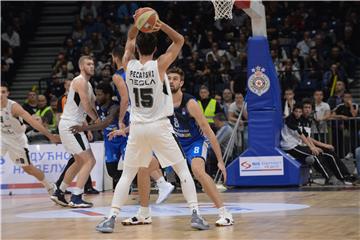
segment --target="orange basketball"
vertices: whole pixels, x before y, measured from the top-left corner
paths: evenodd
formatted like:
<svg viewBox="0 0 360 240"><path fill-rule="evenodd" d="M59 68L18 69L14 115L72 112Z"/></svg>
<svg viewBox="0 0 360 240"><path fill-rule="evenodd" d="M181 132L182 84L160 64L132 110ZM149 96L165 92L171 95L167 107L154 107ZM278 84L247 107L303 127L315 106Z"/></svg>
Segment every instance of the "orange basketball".
<svg viewBox="0 0 360 240"><path fill-rule="evenodd" d="M134 17L135 26L137 27L139 31L146 33L151 32L154 26L159 18L157 13L154 9L147 7L143 8L141 8L136 11Z"/></svg>

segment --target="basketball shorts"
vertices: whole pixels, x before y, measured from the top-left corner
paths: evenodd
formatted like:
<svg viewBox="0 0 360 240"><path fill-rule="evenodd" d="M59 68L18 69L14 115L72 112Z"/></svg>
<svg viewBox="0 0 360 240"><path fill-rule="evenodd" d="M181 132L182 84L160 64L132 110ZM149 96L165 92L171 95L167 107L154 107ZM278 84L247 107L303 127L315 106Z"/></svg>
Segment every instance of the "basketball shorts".
<svg viewBox="0 0 360 240"><path fill-rule="evenodd" d="M116 143L108 141L104 141L105 155L105 162L107 163L118 162L122 157L122 161L123 159L127 143L127 141L116 142Z"/></svg>
<svg viewBox="0 0 360 240"><path fill-rule="evenodd" d="M0 144L1 152L1 157L5 157L8 152L10 158L14 163L15 164L21 166L27 166L31 165L31 161L30 160L27 139L24 133L24 135L22 139L17 139L13 141L4 141L6 137L3 133L2 137L1 146Z"/></svg>
<svg viewBox="0 0 360 240"><path fill-rule="evenodd" d="M88 149L90 149L90 145L84 132L82 132L74 134L70 131L70 127L77 125L82 125L79 123L61 119L59 123L59 132L62 143L65 149L68 153L75 154L79 154L87 150Z"/></svg>
<svg viewBox="0 0 360 240"><path fill-rule="evenodd" d="M181 145L184 151L188 164L191 166L192 160L195 158L201 158L205 161L207 157L208 145L208 144L205 140L201 139L193 142L192 144L188 145Z"/></svg>
<svg viewBox="0 0 360 240"><path fill-rule="evenodd" d="M130 124L130 133L129 135L125 153L124 165L131 167L148 167L153 156L154 153L158 159L160 164L163 168L177 164L181 161L185 161L185 156L179 143L169 119L165 118L155 122L145 123L138 123L134 122Z"/></svg>

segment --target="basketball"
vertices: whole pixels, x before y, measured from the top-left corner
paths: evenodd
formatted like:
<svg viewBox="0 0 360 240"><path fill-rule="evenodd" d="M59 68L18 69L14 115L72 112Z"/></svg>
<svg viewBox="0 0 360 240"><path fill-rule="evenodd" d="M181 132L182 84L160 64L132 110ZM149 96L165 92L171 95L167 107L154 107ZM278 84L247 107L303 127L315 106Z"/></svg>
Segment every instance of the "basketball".
<svg viewBox="0 0 360 240"><path fill-rule="evenodd" d="M136 26L138 30L142 32L147 33L152 31L153 27L156 23L159 18L157 13L154 9L147 7L143 8L141 8L136 11L134 17L135 26Z"/></svg>

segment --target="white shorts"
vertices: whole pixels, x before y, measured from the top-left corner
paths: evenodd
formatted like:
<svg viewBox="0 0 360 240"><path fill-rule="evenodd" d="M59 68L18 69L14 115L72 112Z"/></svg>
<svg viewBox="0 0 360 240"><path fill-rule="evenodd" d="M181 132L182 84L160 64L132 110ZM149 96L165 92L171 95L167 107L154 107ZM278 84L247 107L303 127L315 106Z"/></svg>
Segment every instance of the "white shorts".
<svg viewBox="0 0 360 240"><path fill-rule="evenodd" d="M168 118L149 123L130 123L130 132L125 153L124 165L131 167L148 167L153 156L155 154L162 168L174 165L181 161L186 161L185 156L180 145L177 140L172 126Z"/></svg>
<svg viewBox="0 0 360 240"><path fill-rule="evenodd" d="M0 145L1 151L1 156L4 157L8 152L10 158L14 163L15 164L21 166L27 166L31 165L31 162L29 156L29 152L27 142L27 138L25 144L22 138L21 140L13 143L1 141L1 147ZM5 135L1 136L4 137L4 136Z"/></svg>
<svg viewBox="0 0 360 240"><path fill-rule="evenodd" d="M68 153L75 154L79 154L87 150L88 149L90 149L90 145L84 133L85 132L82 132L74 134L71 132L69 128L76 125L80 125L79 123L61 119L59 123L59 132L62 143L65 149Z"/></svg>

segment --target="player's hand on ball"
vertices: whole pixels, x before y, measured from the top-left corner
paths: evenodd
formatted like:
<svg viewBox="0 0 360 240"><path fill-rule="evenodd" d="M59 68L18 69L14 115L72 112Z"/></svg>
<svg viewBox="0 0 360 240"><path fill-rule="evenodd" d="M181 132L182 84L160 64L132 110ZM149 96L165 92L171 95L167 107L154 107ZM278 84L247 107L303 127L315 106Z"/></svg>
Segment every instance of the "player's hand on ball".
<svg viewBox="0 0 360 240"><path fill-rule="evenodd" d="M219 161L217 165L220 170L222 173L224 179L224 183L226 183L227 178L227 174L225 166L223 161Z"/></svg>
<svg viewBox="0 0 360 240"><path fill-rule="evenodd" d="M57 134L51 134L49 138L49 139L51 142L56 144L57 143L61 143L61 140L59 135Z"/></svg>
<svg viewBox="0 0 360 240"><path fill-rule="evenodd" d="M156 32L160 30L162 25L162 23L160 19L159 18L154 26L153 25L152 32Z"/></svg>

